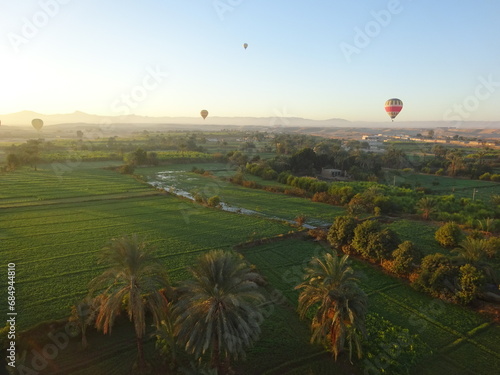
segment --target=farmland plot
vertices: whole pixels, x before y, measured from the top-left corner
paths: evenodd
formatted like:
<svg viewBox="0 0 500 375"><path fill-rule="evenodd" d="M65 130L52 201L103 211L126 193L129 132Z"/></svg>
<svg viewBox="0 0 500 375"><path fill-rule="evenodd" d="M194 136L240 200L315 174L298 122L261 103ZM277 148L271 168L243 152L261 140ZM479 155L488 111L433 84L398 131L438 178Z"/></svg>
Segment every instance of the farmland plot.
<svg viewBox="0 0 500 375"><path fill-rule="evenodd" d="M361 261L353 260L353 267L360 277L362 287L369 296L369 311L374 312L393 323L407 329L412 333L418 335L432 349L433 355L417 366L416 370L421 371L420 367L430 370L421 374L438 374L440 370L449 373L465 373L473 371L478 374L491 374L499 364L500 341L498 341L499 327L491 324L482 316L459 306L438 300L418 292L402 282ZM282 241L242 250L244 255L277 289L281 290L290 302L296 306L298 293L292 289L301 281L300 272L310 258L324 251L319 245L301 240L288 239ZM475 358L481 358L480 365L474 366Z"/></svg>
<svg viewBox="0 0 500 375"><path fill-rule="evenodd" d="M41 321L68 317L70 307L87 292L87 283L103 269L96 264L96 253L113 237L135 233L151 242L157 249L158 256L165 265L172 280L179 280L185 276L185 266L190 264L202 252L215 248L229 249L237 243L287 232L293 229L279 222L224 212L195 205L171 196L154 196L116 200L18 208L3 208L0 226L1 252L3 261L16 262L17 276L17 307L23 313L18 322L18 329L26 329ZM0 313L5 313L6 305L2 305ZM1 287L6 287L3 279Z"/></svg>

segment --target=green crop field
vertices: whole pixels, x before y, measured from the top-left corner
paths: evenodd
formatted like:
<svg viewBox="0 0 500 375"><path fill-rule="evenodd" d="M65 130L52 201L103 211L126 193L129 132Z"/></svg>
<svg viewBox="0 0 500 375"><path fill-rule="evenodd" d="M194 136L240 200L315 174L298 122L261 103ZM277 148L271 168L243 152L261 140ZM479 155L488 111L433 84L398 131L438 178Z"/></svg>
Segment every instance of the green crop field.
<svg viewBox="0 0 500 375"><path fill-rule="evenodd" d="M268 217L275 217L288 220L293 220L299 215L304 215L308 218L306 223L315 224L331 224L336 216L341 215L346 211L342 208L333 206L283 194L278 194L257 189L249 189L217 178L204 176L195 173L189 172L193 166L192 164L179 164L181 165L164 166L149 168L138 168L137 173L143 175L149 181L160 182L164 188L173 187L193 194L197 192L207 198L217 194L223 202L233 207L242 208L255 211ZM207 164L209 165L200 164L197 166L208 171L215 170L221 173L228 169L224 164Z"/></svg>
<svg viewBox="0 0 500 375"><path fill-rule="evenodd" d="M418 365L415 370L422 374L448 373L459 374L472 371L477 374L492 374L500 365L500 341L498 341L499 327L495 325L490 325L485 317L464 308L435 299L414 290L404 282L385 274L375 267L354 259L353 266L360 277L362 288L369 294L369 311L375 312L394 324L409 329L411 333L417 334L431 349L433 354ZM309 241L290 239L243 250L244 256L257 267L273 286L282 291L292 305L296 306L298 294L293 288L301 281L302 270L312 256L318 255L325 251L323 247ZM306 364L303 369L317 369L311 374L328 374L323 365ZM478 362L473 358L482 358Z"/></svg>
<svg viewBox="0 0 500 375"><path fill-rule="evenodd" d="M185 267L201 252L216 248L230 248L237 243L287 232L293 229L281 222L209 209L175 197L156 192L152 187L111 171L89 169L66 175L60 180L46 171L9 174L7 183L1 185L0 191L4 204L1 210L0 234L2 258L5 262L16 262L18 307L23 313L18 322L18 329L26 329L41 321L62 318L68 315L70 306L86 293L86 284L103 269L96 264L96 254L111 238L125 234L137 233L149 240L157 247L158 256L164 263L173 281L185 276ZM17 182L29 181L40 177L41 191L31 195L26 187L14 188ZM117 199L109 199L109 195L104 195L102 200L80 200L85 191L90 196L116 192L122 193ZM39 195L50 200L50 204L40 204ZM0 307L0 313L6 312L6 304ZM139 196L131 193L142 192ZM2 280L3 288L6 281ZM55 199L73 197L69 199Z"/></svg>
<svg viewBox="0 0 500 375"><path fill-rule="evenodd" d="M65 198L74 198L95 196L111 194L147 192L151 190L147 185L139 183L130 177L126 178L113 171L99 168L118 164L114 162L83 163L71 164L48 164L38 166L37 171L27 167L2 175L0 187L0 207L15 206L21 204L39 204L44 201Z"/></svg>
<svg viewBox="0 0 500 375"><path fill-rule="evenodd" d="M500 183L496 182L449 177L447 176L438 176L426 174L407 172L399 173L389 170L385 170L385 182L391 186L394 182L394 177L396 185L408 184L414 187L424 187L432 190L433 194L444 195L448 195L453 194L457 197L462 198L468 198L472 199L474 193L474 198L486 201L490 200L491 195L500 194Z"/></svg>
<svg viewBox="0 0 500 375"><path fill-rule="evenodd" d="M420 221L400 220L396 220L388 226L397 233L401 241L411 241L419 248L424 256L427 255L439 252L445 254L450 254L449 250L442 248L434 238L434 235L439 226L433 224Z"/></svg>

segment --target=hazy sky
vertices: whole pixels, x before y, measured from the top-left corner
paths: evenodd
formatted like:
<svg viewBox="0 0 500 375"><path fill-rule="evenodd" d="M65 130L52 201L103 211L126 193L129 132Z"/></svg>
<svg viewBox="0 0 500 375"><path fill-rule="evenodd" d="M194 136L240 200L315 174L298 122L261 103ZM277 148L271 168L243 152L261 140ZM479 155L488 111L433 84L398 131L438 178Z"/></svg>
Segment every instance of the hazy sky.
<svg viewBox="0 0 500 375"><path fill-rule="evenodd" d="M80 111L102 115L199 116L200 109L207 109L211 116L293 116L317 119L342 118L353 121L390 121L384 110L384 102L391 97L401 98L405 106L396 121L457 120L500 121L500 0L370 0L107 0L30 0L14 1L0 0L0 115L27 109L47 114Z"/></svg>

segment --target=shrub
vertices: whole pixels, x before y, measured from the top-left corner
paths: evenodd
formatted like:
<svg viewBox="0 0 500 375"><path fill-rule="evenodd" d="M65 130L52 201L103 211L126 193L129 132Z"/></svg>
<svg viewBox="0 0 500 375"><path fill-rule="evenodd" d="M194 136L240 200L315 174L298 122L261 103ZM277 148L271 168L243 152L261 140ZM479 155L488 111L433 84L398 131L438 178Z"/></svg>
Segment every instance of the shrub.
<svg viewBox="0 0 500 375"><path fill-rule="evenodd" d="M487 172L485 173L480 176L479 177L480 180L484 180L489 181L491 178L491 173Z"/></svg>
<svg viewBox="0 0 500 375"><path fill-rule="evenodd" d="M218 207L220 204L220 197L216 195L211 197L207 199L207 205L211 207Z"/></svg>
<svg viewBox="0 0 500 375"><path fill-rule="evenodd" d="M478 295L481 291L484 283L484 277L483 273L473 266L469 264L465 264L459 268L459 288L457 291L456 296L459 302L464 305L468 304L474 300Z"/></svg>
<svg viewBox="0 0 500 375"><path fill-rule="evenodd" d="M305 215L301 214L297 216L296 215L295 222L296 222L298 226L302 226L306 221L307 217Z"/></svg>
<svg viewBox="0 0 500 375"><path fill-rule="evenodd" d="M314 228L316 229L311 229L307 231L308 235L318 241L326 241L328 232L326 230L318 228Z"/></svg>
<svg viewBox="0 0 500 375"><path fill-rule="evenodd" d="M493 174L492 176L491 174L490 180L496 182L500 182L500 174Z"/></svg>
<svg viewBox="0 0 500 375"><path fill-rule="evenodd" d="M435 239L441 246L446 247L456 247L459 243L462 236L462 233L459 226L453 222L449 222L440 227L435 233Z"/></svg>
<svg viewBox="0 0 500 375"><path fill-rule="evenodd" d="M500 252L500 237L490 237L487 241L486 255L490 258L493 258L497 256Z"/></svg>
<svg viewBox="0 0 500 375"><path fill-rule="evenodd" d="M135 169L134 165L130 164L124 164L118 168L118 171L122 174L128 174L130 175L134 173Z"/></svg>

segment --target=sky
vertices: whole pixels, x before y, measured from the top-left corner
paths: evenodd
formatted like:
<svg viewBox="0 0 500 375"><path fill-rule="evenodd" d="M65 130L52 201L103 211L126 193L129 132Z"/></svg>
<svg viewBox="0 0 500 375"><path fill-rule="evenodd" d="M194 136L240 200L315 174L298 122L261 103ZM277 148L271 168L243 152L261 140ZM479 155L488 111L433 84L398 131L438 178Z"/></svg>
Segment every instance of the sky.
<svg viewBox="0 0 500 375"><path fill-rule="evenodd" d="M198 116L201 109L207 109L210 116L299 117L319 120L337 118L353 121L390 121L384 109L385 100L392 98L400 98L405 106L395 121L498 121L500 104L500 0L310 0L32 0L14 1L0 0L0 115L26 110L47 114L82 112L101 115Z"/></svg>

